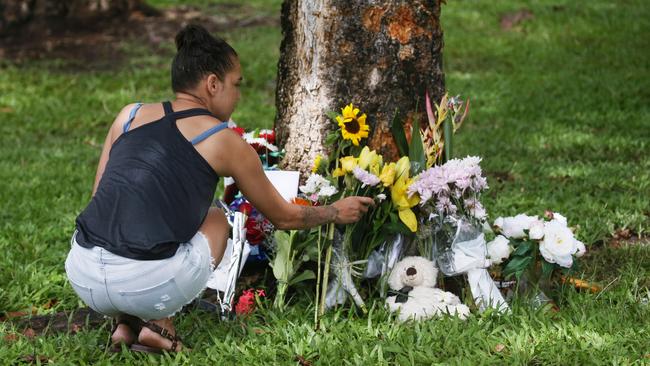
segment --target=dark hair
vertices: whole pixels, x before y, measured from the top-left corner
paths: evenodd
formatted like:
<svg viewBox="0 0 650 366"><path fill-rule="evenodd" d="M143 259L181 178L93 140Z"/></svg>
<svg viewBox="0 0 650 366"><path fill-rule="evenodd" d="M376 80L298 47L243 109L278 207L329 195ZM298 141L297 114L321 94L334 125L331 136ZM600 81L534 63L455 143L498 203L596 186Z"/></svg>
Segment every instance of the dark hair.
<svg viewBox="0 0 650 366"><path fill-rule="evenodd" d="M173 60L171 68L171 76L172 88L174 92L181 92L193 88L205 75L214 73L219 79L223 80L226 73L230 71L234 66L234 62L237 58L237 54L233 48L221 38L213 36L204 28L198 25L188 25L179 31L175 38L177 53Z"/></svg>

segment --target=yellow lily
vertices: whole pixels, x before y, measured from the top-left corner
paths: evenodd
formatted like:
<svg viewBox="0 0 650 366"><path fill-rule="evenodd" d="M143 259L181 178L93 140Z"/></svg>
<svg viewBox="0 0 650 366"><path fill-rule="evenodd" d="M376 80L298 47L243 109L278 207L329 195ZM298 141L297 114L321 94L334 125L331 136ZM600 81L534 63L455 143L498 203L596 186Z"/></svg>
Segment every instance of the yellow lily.
<svg viewBox="0 0 650 366"><path fill-rule="evenodd" d="M396 168L395 170L396 165L393 161L391 163L384 165L379 176L380 181L383 183L384 187L388 187L392 185L394 183L396 172Z"/></svg>
<svg viewBox="0 0 650 366"><path fill-rule="evenodd" d="M414 233L417 229L417 220L415 215L411 208L418 204L421 201L419 195L414 194L409 198L407 191L408 187L412 184L413 180L409 177L410 163L408 157L403 157L395 164L396 176L395 181L391 189L391 198L398 211L399 216L401 221Z"/></svg>
<svg viewBox="0 0 650 366"><path fill-rule="evenodd" d="M365 146L362 150L358 158L358 166L362 169L366 170L367 168L370 164L373 159L373 155L377 155L375 151L370 151L369 147Z"/></svg>
<svg viewBox="0 0 650 366"><path fill-rule="evenodd" d="M380 174L383 164L383 159L382 155L378 154L375 153L373 160L370 162L369 169L370 173L371 173L377 176Z"/></svg>
<svg viewBox="0 0 650 366"><path fill-rule="evenodd" d="M332 172L332 176L336 178L336 177L340 177L345 175L345 173L341 168L337 168Z"/></svg>
<svg viewBox="0 0 650 366"><path fill-rule="evenodd" d="M403 156L405 157L400 158L396 164L395 169L396 178L394 179L399 179L403 177L409 178L410 166L410 162L408 156Z"/></svg>
<svg viewBox="0 0 650 366"><path fill-rule="evenodd" d="M346 173L351 173L358 164L358 158L356 158L352 156L347 156L340 159L341 165L341 169Z"/></svg>

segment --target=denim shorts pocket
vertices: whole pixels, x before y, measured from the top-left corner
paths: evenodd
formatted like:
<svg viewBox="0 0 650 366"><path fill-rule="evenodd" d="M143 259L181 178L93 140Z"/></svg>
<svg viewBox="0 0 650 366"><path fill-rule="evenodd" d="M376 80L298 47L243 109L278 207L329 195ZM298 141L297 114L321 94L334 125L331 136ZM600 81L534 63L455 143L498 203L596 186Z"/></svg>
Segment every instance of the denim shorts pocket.
<svg viewBox="0 0 650 366"><path fill-rule="evenodd" d="M159 284L148 288L133 290L119 290L118 292L123 301L126 308L120 309L125 313L137 316L144 319L159 319L170 316L177 312L193 298L184 293L178 285L175 278L171 278Z"/></svg>
<svg viewBox="0 0 650 366"><path fill-rule="evenodd" d="M82 285L75 282L69 278L68 279L71 285L74 290L84 303L94 310L101 313L100 309L96 305L93 298L93 292L91 288Z"/></svg>

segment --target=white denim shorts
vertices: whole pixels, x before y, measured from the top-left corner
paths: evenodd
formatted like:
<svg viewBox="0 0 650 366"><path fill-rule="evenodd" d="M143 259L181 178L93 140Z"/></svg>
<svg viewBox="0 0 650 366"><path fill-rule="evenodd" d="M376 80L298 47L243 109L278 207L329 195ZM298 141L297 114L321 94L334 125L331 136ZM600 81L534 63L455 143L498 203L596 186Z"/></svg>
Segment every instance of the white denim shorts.
<svg viewBox="0 0 650 366"><path fill-rule="evenodd" d="M133 315L145 321L166 318L172 316L202 293L212 272L211 257L208 241L204 234L198 232L189 242L181 244L173 257L160 260L137 260L123 257L112 253L103 248L96 246L90 249L79 246L75 240L76 232L72 235L71 248L65 263L66 272L73 289L88 306L99 313L112 317L122 314Z"/></svg>

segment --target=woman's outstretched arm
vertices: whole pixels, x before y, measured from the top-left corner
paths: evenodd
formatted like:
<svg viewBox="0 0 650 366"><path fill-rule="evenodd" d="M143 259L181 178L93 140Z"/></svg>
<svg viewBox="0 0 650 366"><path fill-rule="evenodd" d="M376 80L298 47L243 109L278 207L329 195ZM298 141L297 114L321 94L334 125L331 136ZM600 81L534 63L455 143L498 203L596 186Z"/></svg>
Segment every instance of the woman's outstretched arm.
<svg viewBox="0 0 650 366"><path fill-rule="evenodd" d="M229 157L225 160L219 159L219 165L224 170L217 173L233 177L244 196L266 217L279 229L300 229L313 227L332 222L340 224L352 223L358 221L370 206L374 205L374 201L368 197L348 197L335 202L329 205L312 207L296 205L287 202L274 187L265 174L257 153L238 135L231 131L223 131L225 136L219 139L223 144L219 149L220 155Z"/></svg>

